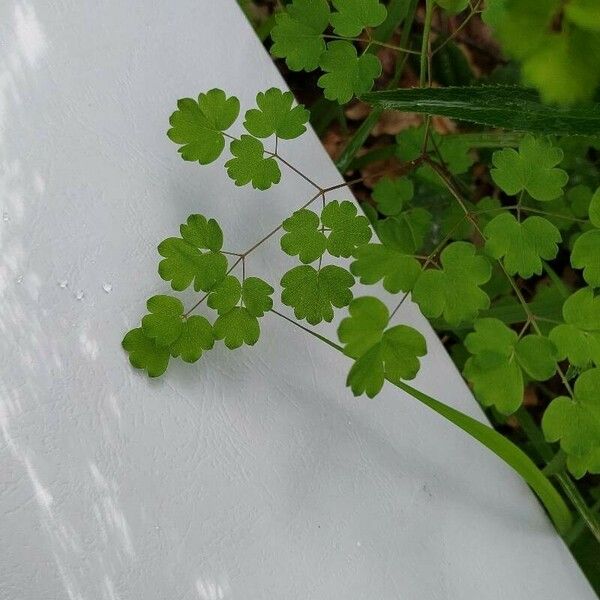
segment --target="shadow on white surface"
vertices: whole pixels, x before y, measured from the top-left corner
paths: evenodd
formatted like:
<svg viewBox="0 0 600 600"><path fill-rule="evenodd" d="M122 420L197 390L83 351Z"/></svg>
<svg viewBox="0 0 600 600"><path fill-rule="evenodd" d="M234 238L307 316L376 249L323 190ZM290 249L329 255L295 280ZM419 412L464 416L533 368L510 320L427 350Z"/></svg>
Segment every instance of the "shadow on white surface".
<svg viewBox="0 0 600 600"><path fill-rule="evenodd" d="M495 457L396 390L386 388L377 400L354 399L344 387L348 362L271 315L262 320L263 337L258 345L231 353L218 347L194 366L174 364L163 381L151 381L131 369L119 347L123 333L134 325L148 296L169 289L156 275L156 243L171 234L191 212L204 212L221 220L228 238L242 249L300 205L311 190L285 172L285 184L264 193L234 187L219 165L203 169L181 161L164 133L176 98L216 86L231 89L248 107L257 90L283 83L232 1L182 0L178 3L110 0L101 3L64 0L56 3L6 0L0 7L0 303L0 334L4 358L0 363L1 517L0 598L87 600L277 598L310 600L481 598L491 599L594 598L590 589L529 490ZM430 351L416 385L481 419L482 415L440 344L414 306L405 306L400 317L426 332ZM306 139L286 147L286 154L327 186L339 177L312 133ZM289 263L275 243L252 257L252 271L275 283ZM234 46L221 34L226 25Z"/></svg>

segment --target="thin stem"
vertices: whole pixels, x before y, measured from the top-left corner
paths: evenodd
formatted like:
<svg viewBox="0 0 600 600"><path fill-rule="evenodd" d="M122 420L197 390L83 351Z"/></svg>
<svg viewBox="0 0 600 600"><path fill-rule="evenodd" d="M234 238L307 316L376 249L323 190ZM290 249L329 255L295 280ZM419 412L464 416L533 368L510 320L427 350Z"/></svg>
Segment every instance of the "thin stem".
<svg viewBox="0 0 600 600"><path fill-rule="evenodd" d="M262 244L268 240L280 230L281 230L283 226L283 222L281 223L243 253L243 257L247 256ZM301 210L308 207L311 204L326 191L319 188L319 192L312 197L303 205L297 210Z"/></svg>
<svg viewBox="0 0 600 600"><path fill-rule="evenodd" d="M183 318L187 318L193 311L203 303L213 290L210 290L204 294L185 314L184 312ZM226 274L226 275L230 274L239 263L242 262L243 257L241 255L233 264L229 269Z"/></svg>
<svg viewBox="0 0 600 600"><path fill-rule="evenodd" d="M565 542L571 547L574 543L583 532L587 526L586 521L580 517L569 531L564 537ZM590 507L592 514L596 515L600 510L600 498Z"/></svg>
<svg viewBox="0 0 600 600"><path fill-rule="evenodd" d="M461 225L465 217L463 217L454 225L426 258L420 270L423 271L434 261L434 257L439 253L442 248L447 242L456 229ZM392 311L389 316L388 323L390 322L406 300L410 293L411 292L406 292Z"/></svg>
<svg viewBox="0 0 600 600"><path fill-rule="evenodd" d="M565 472L554 475L557 481L558 481L565 494L569 499L587 526L598 542L600 542L600 519L587 504L575 484Z"/></svg>
<svg viewBox="0 0 600 600"><path fill-rule="evenodd" d="M542 210L526 206L519 206L520 210L524 212L530 212L556 218L558 218L574 222L584 223L588 223L589 221L585 219L582 219L556 213L552 213Z"/></svg>
<svg viewBox="0 0 600 600"><path fill-rule="evenodd" d="M350 38L333 34L325 34L321 36L325 39L344 40L344 41L364 43L368 45L373 45L394 50L401 53L418 55L420 52L408 48L399 46L376 40L372 38L368 39L360 38L361 37Z"/></svg>
<svg viewBox="0 0 600 600"><path fill-rule="evenodd" d="M287 321L292 324L329 345L331 347L343 353L343 349L341 346L318 333L304 326L300 323L280 312L275 309L271 309L270 312L271 312Z"/></svg>
<svg viewBox="0 0 600 600"><path fill-rule="evenodd" d="M306 175L285 159L278 154L277 152L273 152L265 150L265 154L277 159L291 170L297 174L307 182L320 191L322 191L322 188Z"/></svg>
<svg viewBox="0 0 600 600"><path fill-rule="evenodd" d="M482 0L478 0L471 8L470 12L467 16L455 31L433 50L433 54L437 53L461 32L475 15L480 13L479 8L481 4Z"/></svg>
<svg viewBox="0 0 600 600"><path fill-rule="evenodd" d="M430 49L429 45L434 5L434 0L426 0L426 8L423 33L421 50L420 55L420 87L425 87L427 79L428 67L428 59L430 55Z"/></svg>

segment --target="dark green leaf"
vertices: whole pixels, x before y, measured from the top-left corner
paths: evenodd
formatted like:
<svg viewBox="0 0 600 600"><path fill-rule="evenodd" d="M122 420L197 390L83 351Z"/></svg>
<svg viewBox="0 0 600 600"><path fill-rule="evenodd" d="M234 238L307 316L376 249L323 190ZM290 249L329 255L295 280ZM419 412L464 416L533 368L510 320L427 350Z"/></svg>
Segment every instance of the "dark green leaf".
<svg viewBox="0 0 600 600"><path fill-rule="evenodd" d="M551 135L600 135L600 105L570 107L560 107L542 103L535 91L514 86L477 86L475 87L419 88L403 89L366 93L361 96L362 100L372 105L403 111L445 116L455 119L520 131Z"/></svg>

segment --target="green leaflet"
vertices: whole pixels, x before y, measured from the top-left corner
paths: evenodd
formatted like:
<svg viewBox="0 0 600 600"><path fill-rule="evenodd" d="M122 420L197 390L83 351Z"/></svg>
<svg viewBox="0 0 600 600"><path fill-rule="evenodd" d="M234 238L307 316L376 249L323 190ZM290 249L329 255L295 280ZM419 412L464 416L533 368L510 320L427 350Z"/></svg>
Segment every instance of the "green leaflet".
<svg viewBox="0 0 600 600"><path fill-rule="evenodd" d="M166 133L173 142L183 145L178 149L183 159L189 161L197 161L201 164L207 164L212 162L220 156L224 148L225 142L223 132L229 128L237 118L240 108L238 99L234 97L228 98L222 90L214 89L204 93L200 94L197 101L190 98L180 99L177 104L178 110L173 113L170 118L171 129Z"/></svg>
<svg viewBox="0 0 600 600"><path fill-rule="evenodd" d="M358 277L361 283L371 285L383 279L383 287L389 292L394 293L410 291L421 273L421 267L418 261L413 257L402 253L385 245L379 244L366 244L357 249L354 254L355 259L350 268L351 272Z"/></svg>
<svg viewBox="0 0 600 600"><path fill-rule="evenodd" d="M334 41L327 44L327 49L321 57L319 65L325 73L318 79L318 84L323 90L325 98L343 104L347 102L355 95L359 95L371 89L375 80L381 73L381 64L378 58L371 54L363 54L359 57L356 49L351 43L344 41Z"/></svg>
<svg viewBox="0 0 600 600"><path fill-rule="evenodd" d="M281 176L280 168L274 157L265 158L264 145L257 139L248 135L242 135L240 139L233 140L230 145L231 152L234 157L225 163L228 175L239 187L251 183L253 188L261 190L266 190L274 184L279 183Z"/></svg>
<svg viewBox="0 0 600 600"><path fill-rule="evenodd" d="M413 288L412 295L413 299L420 307L424 315L428 317L437 317L442 316L452 327L476 317L479 311L488 308L490 303L489 297L480 287L491 278L491 266L486 258L476 255L476 249L472 244L465 242L454 242L447 246L441 254L441 269L428 269L420 275Z"/></svg>
<svg viewBox="0 0 600 600"><path fill-rule="evenodd" d="M277 13L276 18L276 24L271 33L273 44L270 52L276 57L285 58L287 66L293 71L312 71L318 67L320 58L325 49L325 44L322 35L329 24L330 9L327 0L293 0L285 12Z"/></svg>
<svg viewBox="0 0 600 600"><path fill-rule="evenodd" d="M484 235L486 239L485 250L493 257L497 259L503 258L503 264L510 275L517 274L525 278L542 273L542 259L549 260L555 258L558 252L558 244L561 240L561 235L557 228L545 218L535 216L527 218L522 222L518 222L514 215L504 211L488 223L484 230Z"/></svg>
<svg viewBox="0 0 600 600"><path fill-rule="evenodd" d="M591 287L600 287L600 229L595 229L586 232L577 238L572 250L571 257L571 263L574 268L583 269L583 278Z"/></svg>
<svg viewBox="0 0 600 600"><path fill-rule="evenodd" d="M146 315L142 320L142 328L146 336L154 340L158 346L164 346L168 347L180 337L183 327L183 322L182 318L184 311L183 305L179 299L173 297L162 295L158 295L150 298L147 302L147 307L150 314Z"/></svg>
<svg viewBox="0 0 600 600"><path fill-rule="evenodd" d="M180 238L168 238L158 245L158 253L165 258L159 264L158 272L162 279L171 282L172 289L181 291L193 284L195 291L211 289L214 285L224 277L227 267L227 259L222 253L213 251L202 253L199 249Z"/></svg>
<svg viewBox="0 0 600 600"><path fill-rule="evenodd" d="M332 256L349 258L356 248L365 244L371 239L372 231L367 217L357 214L358 208L355 202L333 200L324 207L321 214L321 223L330 230L327 240L327 250Z"/></svg>
<svg viewBox="0 0 600 600"><path fill-rule="evenodd" d="M577 477L581 477L588 471L594 473L600 473L600 368L594 368L583 373L575 383L573 398L562 396L554 399L545 411L542 422L542 428L547 439L552 442L560 441L561 447L568 455L567 464L572 473Z"/></svg>
<svg viewBox="0 0 600 600"><path fill-rule="evenodd" d="M296 319L306 319L312 326L324 321L331 322L334 315L333 308L341 308L348 305L352 299L352 293L350 289L355 283L354 277L346 270L336 265L328 265L318 270L307 264L293 268L282 277L281 284L283 288L281 299L284 305L294 308Z"/></svg>
<svg viewBox="0 0 600 600"><path fill-rule="evenodd" d="M302 106L296 106L292 109L293 97L292 92L283 92L276 88L271 88L263 92L259 92L256 97L258 108L246 111L244 126L251 135L261 138L266 138L274 135L287 140L297 138L306 131L305 123L309 121L310 113Z"/></svg>
<svg viewBox="0 0 600 600"><path fill-rule="evenodd" d="M455 119L513 130L548 135L600 135L600 105L569 107L555 106L543 103L535 91L514 86L471 86L467 87L425 88L401 89L360 94L360 99L374 106L379 106L387 109L445 116Z"/></svg>
<svg viewBox="0 0 600 600"><path fill-rule="evenodd" d="M349 307L350 316L342 320L338 329L338 337L345 346L344 353L356 360L348 375L347 382L356 397L365 392L371 399L379 393L386 378L393 382L414 379L420 367L419 357L426 355L426 339L412 327L401 325L388 328L389 312L386 306L379 299L372 297L361 297L352 301Z"/></svg>
<svg viewBox="0 0 600 600"><path fill-rule="evenodd" d="M337 35L348 37L356 37L367 27L377 27L385 21L387 14L386 8L376 0L332 0L337 12L331 14L330 21Z"/></svg>
<svg viewBox="0 0 600 600"><path fill-rule="evenodd" d="M377 206L378 211L385 216L393 216L399 214L407 203L412 199L414 192L414 187L412 181L407 178L402 178L392 179L388 177L382 177L376 184L373 189L372 196Z"/></svg>
<svg viewBox="0 0 600 600"><path fill-rule="evenodd" d="M132 366L139 369L145 369L150 377L157 377L163 374L167 368L169 362L170 354L168 348L158 346L153 339L145 335L142 328L137 328L128 332L121 343L125 351L129 353L129 359Z"/></svg>
<svg viewBox="0 0 600 600"><path fill-rule="evenodd" d="M535 199L541 201L550 201L562 195L564 187L569 179L566 172L556 167L562 160L564 155L562 150L543 138L537 139L530 135L525 135L520 143L518 151L512 148L505 148L494 153L492 159L494 167L490 172L494 181L507 195L514 195L525 190Z"/></svg>
<svg viewBox="0 0 600 600"><path fill-rule="evenodd" d="M378 235L383 244L404 254L415 254L420 250L431 227L432 215L426 209L419 207L415 207L404 211L396 215L378 221L373 225Z"/></svg>
<svg viewBox="0 0 600 600"><path fill-rule="evenodd" d="M600 228L600 187L598 187L592 196L590 202L588 210L589 214L589 218L591 223L594 227Z"/></svg>
<svg viewBox="0 0 600 600"><path fill-rule="evenodd" d="M327 248L327 238L321 230L319 216L315 213L307 209L302 209L297 211L283 222L283 228L286 232L282 237L280 241L282 250L291 256L298 256L300 261L307 264L313 262L321 257Z"/></svg>
<svg viewBox="0 0 600 600"><path fill-rule="evenodd" d="M194 214L189 216L186 223L180 226L181 237L187 242L197 248L211 250L217 252L222 249L223 241L223 233L217 222L213 219L207 219L202 215L198 214Z"/></svg>
<svg viewBox="0 0 600 600"><path fill-rule="evenodd" d="M260 334L260 329L258 319L250 314L249 310L243 307L235 307L218 317L214 325L214 331L215 339L219 340L223 340L227 348L232 349L238 348L244 344L253 345L258 341Z"/></svg>
<svg viewBox="0 0 600 600"><path fill-rule="evenodd" d="M596 296L592 288L582 288L570 296L563 305L562 313L565 323L557 325L549 332L549 338L556 346L559 360L568 359L572 365L581 368L588 368L592 363L600 367L600 297Z"/></svg>
<svg viewBox="0 0 600 600"><path fill-rule="evenodd" d="M204 316L194 315L186 318L183 325L182 331L178 339L171 344L170 349L171 356L176 357L180 357L184 362L193 363L197 361L202 356L203 351L212 349L214 344L214 334L212 325Z"/></svg>
<svg viewBox="0 0 600 600"><path fill-rule="evenodd" d="M556 350L550 340L538 335L528 335L519 339L516 333L497 319L485 318L474 322L474 331L465 338L465 346L472 355L466 362L464 370L465 377L473 386L476 396L484 406L495 406L502 414L511 414L519 408L523 400L524 386L524 374L540 381L550 378L556 372Z"/></svg>

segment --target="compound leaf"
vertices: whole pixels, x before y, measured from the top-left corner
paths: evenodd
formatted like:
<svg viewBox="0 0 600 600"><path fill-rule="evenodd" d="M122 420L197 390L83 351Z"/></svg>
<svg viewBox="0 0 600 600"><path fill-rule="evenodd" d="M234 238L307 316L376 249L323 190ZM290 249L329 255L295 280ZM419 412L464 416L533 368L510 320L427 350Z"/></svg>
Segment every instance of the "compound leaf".
<svg viewBox="0 0 600 600"><path fill-rule="evenodd" d="M294 256L298 256L301 262L306 263L310 263L316 260L323 255L327 247L327 239L324 233L320 229L320 220L317 214L307 209L302 209L297 211L283 222L283 229L287 232L282 237L280 241L282 250L289 255Z"/></svg>
<svg viewBox="0 0 600 600"><path fill-rule="evenodd" d="M560 446L567 455L567 465L576 477L582 477L586 471L596 472L600 471L598 457L600 450L600 368L595 368L582 373L575 383L573 398L562 396L554 399L545 411L542 421L542 428L547 440L551 442L560 441Z"/></svg>
<svg viewBox="0 0 600 600"><path fill-rule="evenodd" d="M354 251L355 260L351 265L350 269L353 274L358 277L361 283L370 285L382 280L384 289L391 293L406 292L410 291L421 272L420 264L414 257L403 254L392 248L379 244L365 244Z"/></svg>
<svg viewBox="0 0 600 600"><path fill-rule="evenodd" d="M449 325L454 326L474 318L480 310L488 308L490 303L489 297L480 287L491 278L491 267L486 257L476 256L476 249L473 244L465 242L453 242L445 248L440 257L442 269L438 270L430 269L423 272L416 281L412 294L414 301L418 303L424 315L428 317L438 317L442 315Z"/></svg>
<svg viewBox="0 0 600 600"><path fill-rule="evenodd" d="M367 27L376 27L385 21L387 15L387 11L385 7L376 0L333 0L333 4L337 11L331 14L330 19L331 24L334 28L334 33L341 36L348 37L356 37Z"/></svg>
<svg viewBox="0 0 600 600"><path fill-rule="evenodd" d="M270 188L272 184L280 183L281 173L277 161L272 157L265 158L263 144L257 139L249 135L242 135L240 139L233 140L230 145L230 150L234 157L225 163L229 177L234 180L236 185L241 186L252 183L253 188L263 190Z"/></svg>
<svg viewBox="0 0 600 600"><path fill-rule="evenodd" d="M379 299L371 297L362 297L352 301L349 308L350 316L342 320L338 329L339 340L345 345L344 352L355 360L347 379L347 384L352 390L355 396L365 393L372 398L380 391L386 378L393 382L412 379L416 376L420 367L419 357L424 356L427 352L425 339L418 331L405 325L399 325L386 329L389 321L389 310Z"/></svg>
<svg viewBox="0 0 600 600"><path fill-rule="evenodd" d="M591 287L600 287L600 229L595 229L586 232L577 238L573 247L571 255L571 264L574 268L583 269L583 278Z"/></svg>
<svg viewBox="0 0 600 600"><path fill-rule="evenodd" d="M276 88L271 88L264 92L259 92L256 97L258 109L251 109L246 112L244 126L249 133L258 138L267 138L274 134L280 138L287 140L297 138L306 131L305 123L309 121L310 113L302 106L296 106L292 108L294 98L291 92L285 92Z"/></svg>
<svg viewBox="0 0 600 600"><path fill-rule="evenodd" d="M340 308L348 305L352 299L352 293L350 289L355 283L354 277L347 270L335 265L327 265L318 271L308 264L293 268L285 274L280 282L283 288L281 296L283 304L293 308L296 318L305 319L314 326L324 320L330 322L334 315L333 307Z"/></svg>
<svg viewBox="0 0 600 600"><path fill-rule="evenodd" d="M542 273L542 259L549 260L555 258L558 252L558 244L561 240L561 235L558 229L545 218L534 216L528 218L519 223L513 215L507 212L498 215L488 223L484 230L486 252L496 259L502 259L507 272L511 275L517 274L525 278Z"/></svg>
<svg viewBox="0 0 600 600"><path fill-rule="evenodd" d="M354 95L358 95L371 89L375 80L381 73L381 64L378 58L369 52L358 57L356 48L350 43L345 41L332 41L327 46L327 50L322 54L319 64L325 73L319 78L317 83L324 91L324 96L328 99L343 104L349 101Z"/></svg>
<svg viewBox="0 0 600 600"><path fill-rule="evenodd" d="M122 342L122 346L129 355L129 359L132 366L139 369L145 369L150 377L157 377L163 374L167 368L170 356L169 349L165 347L158 346L153 339L145 335L142 328L137 328L128 332L125 336Z"/></svg>
<svg viewBox="0 0 600 600"><path fill-rule="evenodd" d="M185 161L197 161L201 164L209 164L218 158L224 149L225 141L222 132L228 129L238 117L240 108L239 100L235 97L227 98L224 92L218 89L213 89L205 93L200 94L197 101L190 98L183 98L178 101L178 110L173 113L170 118L171 129L166 133L173 142L183 145L178 150Z"/></svg>
<svg viewBox="0 0 600 600"><path fill-rule="evenodd" d="M372 233L369 221L366 216L357 214L357 207L354 202L346 201L339 202L335 200L328 203L323 209L321 215L322 224L330 230L327 242L327 250L332 256L349 258L356 248L366 243L371 239Z"/></svg>
<svg viewBox="0 0 600 600"><path fill-rule="evenodd" d="M276 15L276 23L271 33L273 44L271 51L274 57L284 58L288 67L293 71L312 71L318 67L320 58L326 47L322 35L329 24L330 10L327 0L293 0L286 11Z"/></svg>
<svg viewBox="0 0 600 600"><path fill-rule="evenodd" d="M563 150L554 146L546 140L527 135L520 142L518 151L511 148L505 148L494 153L492 159L495 168L491 170L492 179L501 189L509 195L515 195L524 190L528 192L532 198L541 201L547 201L555 199L563 193L562 189L568 181L568 176L565 171L556 167L561 161L563 157Z"/></svg>

